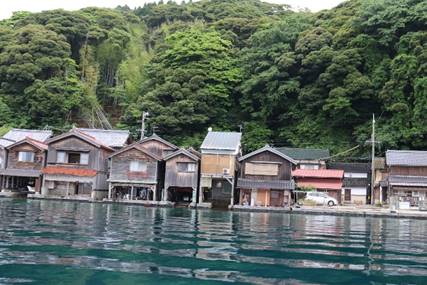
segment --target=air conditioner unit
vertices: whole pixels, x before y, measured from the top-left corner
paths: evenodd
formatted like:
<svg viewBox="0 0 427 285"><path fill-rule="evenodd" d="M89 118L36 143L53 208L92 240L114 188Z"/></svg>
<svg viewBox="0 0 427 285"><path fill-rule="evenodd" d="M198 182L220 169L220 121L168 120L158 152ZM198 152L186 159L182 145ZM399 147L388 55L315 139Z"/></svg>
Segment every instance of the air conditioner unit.
<svg viewBox="0 0 427 285"><path fill-rule="evenodd" d="M223 170L223 174L226 175L230 175L230 169L228 168L224 168Z"/></svg>

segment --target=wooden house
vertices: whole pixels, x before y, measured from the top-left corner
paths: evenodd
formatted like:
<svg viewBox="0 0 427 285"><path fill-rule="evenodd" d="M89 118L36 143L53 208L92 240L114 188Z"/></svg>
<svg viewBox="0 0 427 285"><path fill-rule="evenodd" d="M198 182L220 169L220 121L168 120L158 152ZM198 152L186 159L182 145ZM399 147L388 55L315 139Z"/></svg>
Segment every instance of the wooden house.
<svg viewBox="0 0 427 285"><path fill-rule="evenodd" d="M376 204L388 204L388 175L386 166L385 159L384 157L376 157L374 163L374 192L371 199L371 204L375 205Z"/></svg>
<svg viewBox="0 0 427 285"><path fill-rule="evenodd" d="M386 153L386 164L388 175L387 182L388 192L390 200L390 205L398 203L399 207L403 208L427 206L427 151L393 150L388 150Z"/></svg>
<svg viewBox="0 0 427 285"><path fill-rule="evenodd" d="M197 202L197 195L199 175L199 168L200 154L193 150L180 149L168 155L164 158L165 164L165 183L163 196L163 200L178 203L184 203L188 204L192 203L194 206Z"/></svg>
<svg viewBox="0 0 427 285"><path fill-rule="evenodd" d="M262 207L279 207L290 206L292 200L291 196L295 186L291 176L292 170L297 162L291 158L285 155L281 152L267 145L238 159L241 165L239 177L237 181L237 187L239 191L239 200L238 204L241 206Z"/></svg>
<svg viewBox="0 0 427 285"><path fill-rule="evenodd" d="M300 148L299 148L284 147L280 147L276 149L292 159L297 162L297 169L326 169L326 159L329 158L330 154L329 150L325 149Z"/></svg>
<svg viewBox="0 0 427 285"><path fill-rule="evenodd" d="M159 163L162 159L155 154L150 152L137 142L124 148L123 149L112 154L109 158L110 162L109 189L108 198L114 200L134 200L157 201L157 193L159 190L159 178L160 174Z"/></svg>
<svg viewBox="0 0 427 285"><path fill-rule="evenodd" d="M371 179L370 163L354 162L334 162L328 164L328 169L333 169L344 170L344 174L343 185L341 195L343 204L357 204L362 205L367 204L368 198L370 191L370 177Z"/></svg>
<svg viewBox="0 0 427 285"><path fill-rule="evenodd" d="M217 132L209 131L201 146L201 168L198 207L210 207L214 206L224 207L229 206L234 204L235 187L236 177L238 167L237 160L241 154L241 133L233 132Z"/></svg>
<svg viewBox="0 0 427 285"><path fill-rule="evenodd" d="M29 138L29 137L5 147L5 168L0 171L3 177L2 182L2 189L5 190L34 191L40 193L42 181L42 169L45 165L46 157L47 145L42 142Z"/></svg>
<svg viewBox="0 0 427 285"><path fill-rule="evenodd" d="M297 188L301 190L310 189L320 192L326 192L330 196L334 198L341 204L341 195L343 183L344 174L344 170L322 169L297 169L292 172L292 175L297 184Z"/></svg>
<svg viewBox="0 0 427 285"><path fill-rule="evenodd" d="M8 172L10 175L10 170L6 171L7 155L7 147L11 146L11 145L24 140L28 138L34 140L38 142L43 142L52 136L52 131L48 130L40 130L18 129L10 129L4 136L0 138L0 184L2 189L9 188L15 188L17 187L11 187L17 183L12 184L12 179L15 182L19 180L22 185L23 179L25 180L27 178L17 178L18 176L14 178L7 174ZM25 186L35 187L35 177L28 178L29 184ZM22 189L29 187L18 187Z"/></svg>
<svg viewBox="0 0 427 285"><path fill-rule="evenodd" d="M53 196L67 197L71 196L89 199L102 199L108 196L108 185L107 180L108 170L107 157L115 151L112 148L77 129L74 128L68 132L52 138L47 141L48 145L47 165L42 171L44 175L43 180L42 195Z"/></svg>

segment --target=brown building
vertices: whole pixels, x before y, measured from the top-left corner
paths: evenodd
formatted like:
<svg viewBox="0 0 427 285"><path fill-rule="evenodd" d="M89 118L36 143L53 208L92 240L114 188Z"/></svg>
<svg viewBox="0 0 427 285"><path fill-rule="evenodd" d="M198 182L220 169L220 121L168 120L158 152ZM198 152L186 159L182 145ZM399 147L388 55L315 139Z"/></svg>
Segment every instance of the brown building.
<svg viewBox="0 0 427 285"><path fill-rule="evenodd" d="M108 191L107 177L108 173L107 157L115 150L99 141L95 138L77 129L73 129L68 132L52 138L47 141L48 147L47 166L43 169L44 179L42 190L42 195L51 196L67 197L71 196L92 199L102 199L107 197Z"/></svg>
<svg viewBox="0 0 427 285"><path fill-rule="evenodd" d="M217 132L209 131L201 146L201 168L198 207L226 207L234 204L236 176L238 168L237 160L241 154L241 133L231 132Z"/></svg>
<svg viewBox="0 0 427 285"><path fill-rule="evenodd" d="M296 161L268 145L244 156L238 159L241 165L240 174L237 183L237 187L239 190L239 199L238 204L241 206L249 206L253 207L257 206L266 207L279 207L290 206L291 200L291 193L295 186L291 174L293 168L296 164Z"/></svg>
<svg viewBox="0 0 427 285"><path fill-rule="evenodd" d="M299 189L306 189L308 188L313 189L319 192L326 192L330 196L334 198L341 204L341 191L343 184L344 172L343 170L321 169L297 169L292 172L292 176L293 176Z"/></svg>
<svg viewBox="0 0 427 285"><path fill-rule="evenodd" d="M192 203L194 206L197 202L197 195L199 175L199 169L200 153L193 151L189 151L184 149L180 149L168 155L164 159L166 164L165 169L165 183L163 196L163 200L178 203L184 203L188 204Z"/></svg>
<svg viewBox="0 0 427 285"><path fill-rule="evenodd" d="M33 191L40 193L42 181L42 169L45 165L46 157L47 145L42 142L30 138L26 138L11 145L5 148L5 168L0 171L3 177L2 184L2 189L10 190Z"/></svg>
<svg viewBox="0 0 427 285"><path fill-rule="evenodd" d="M150 152L138 142L124 148L120 151L116 152L109 157L110 162L109 189L108 199L117 200L133 200L156 201L157 192L159 191L159 178L161 170L159 168L161 158L155 154Z"/></svg>
<svg viewBox="0 0 427 285"><path fill-rule="evenodd" d="M427 207L427 151L392 150L388 150L386 153L386 164L388 175L387 181L388 191L390 198L390 205L397 204L399 208L422 207Z"/></svg>

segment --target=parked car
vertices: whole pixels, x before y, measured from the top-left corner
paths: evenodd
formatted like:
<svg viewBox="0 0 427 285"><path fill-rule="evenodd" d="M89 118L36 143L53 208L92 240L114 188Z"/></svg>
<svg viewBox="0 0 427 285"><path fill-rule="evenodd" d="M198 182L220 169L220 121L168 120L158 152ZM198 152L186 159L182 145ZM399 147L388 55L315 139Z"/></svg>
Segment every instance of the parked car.
<svg viewBox="0 0 427 285"><path fill-rule="evenodd" d="M306 196L305 200L309 200L314 202L317 204L319 204L331 206L338 205L338 201L334 198L329 196L325 193L319 192L308 192Z"/></svg>

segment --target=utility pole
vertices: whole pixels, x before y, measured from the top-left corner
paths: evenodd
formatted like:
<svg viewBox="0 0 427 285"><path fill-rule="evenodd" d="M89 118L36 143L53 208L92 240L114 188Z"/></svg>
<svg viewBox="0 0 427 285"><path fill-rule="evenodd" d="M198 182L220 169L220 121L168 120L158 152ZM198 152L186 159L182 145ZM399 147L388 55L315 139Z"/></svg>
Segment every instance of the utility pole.
<svg viewBox="0 0 427 285"><path fill-rule="evenodd" d="M145 121L146 119L149 115L149 113L145 111L142 112L141 129L141 134L140 139L142 140L145 136Z"/></svg>
<svg viewBox="0 0 427 285"><path fill-rule="evenodd" d="M372 149L371 160L371 204L375 203L374 202L374 194L375 174L375 130L375 114L373 114L372 121L372 125L371 144Z"/></svg>

